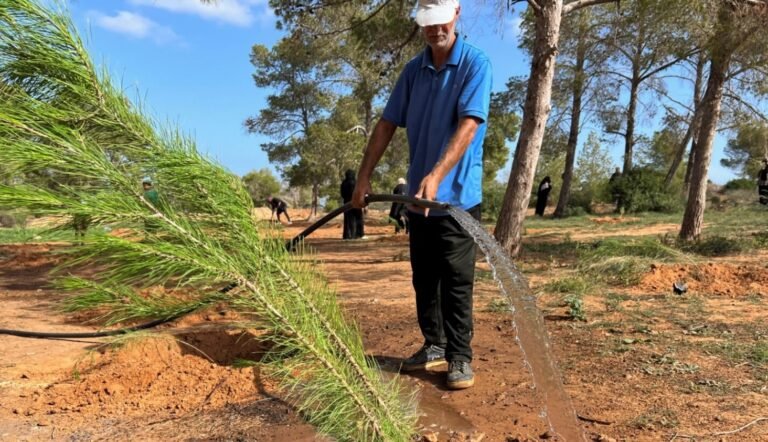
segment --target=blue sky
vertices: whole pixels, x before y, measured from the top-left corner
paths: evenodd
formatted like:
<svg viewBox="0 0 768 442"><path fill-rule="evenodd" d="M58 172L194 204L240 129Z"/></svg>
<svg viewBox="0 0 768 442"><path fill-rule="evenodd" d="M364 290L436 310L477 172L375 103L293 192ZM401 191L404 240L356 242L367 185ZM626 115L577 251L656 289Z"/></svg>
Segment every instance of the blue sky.
<svg viewBox="0 0 768 442"><path fill-rule="evenodd" d="M114 78L135 98L137 91L146 108L159 120L171 122L196 139L200 148L239 176L252 170L270 166L260 147L265 138L245 133L242 123L245 118L258 113L270 91L256 88L251 77L253 68L249 61L250 47L258 42L269 47L280 39L281 33L275 29L275 18L265 0L219 0L215 6L202 4L197 0L70 0L69 9L94 59L108 66ZM494 66L494 91L502 90L507 79L514 75L528 75L530 60L517 49L518 14L501 14L486 8L478 10L480 2L464 2L459 29L472 42L488 52ZM715 183L725 183L733 174L719 165L725 140L718 136L710 176ZM611 150L616 165L621 164L622 146L618 140Z"/></svg>

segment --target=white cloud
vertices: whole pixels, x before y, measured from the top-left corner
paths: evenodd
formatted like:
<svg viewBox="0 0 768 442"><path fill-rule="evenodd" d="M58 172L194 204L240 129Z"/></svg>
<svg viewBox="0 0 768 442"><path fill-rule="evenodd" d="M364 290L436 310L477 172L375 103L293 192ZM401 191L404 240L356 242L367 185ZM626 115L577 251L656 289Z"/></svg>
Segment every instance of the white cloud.
<svg viewBox="0 0 768 442"><path fill-rule="evenodd" d="M110 31L141 39L148 38L160 44L175 42L181 40L169 27L162 26L147 18L138 14L126 11L119 11L116 15L111 16L95 11L91 11L88 15L89 19L97 26Z"/></svg>
<svg viewBox="0 0 768 442"><path fill-rule="evenodd" d="M204 19L216 21L245 27L251 25L254 21L263 22L273 22L274 15L269 7L267 0L214 0L208 3L204 3L200 0L128 0L131 5L154 7L176 13L182 13L196 15Z"/></svg>

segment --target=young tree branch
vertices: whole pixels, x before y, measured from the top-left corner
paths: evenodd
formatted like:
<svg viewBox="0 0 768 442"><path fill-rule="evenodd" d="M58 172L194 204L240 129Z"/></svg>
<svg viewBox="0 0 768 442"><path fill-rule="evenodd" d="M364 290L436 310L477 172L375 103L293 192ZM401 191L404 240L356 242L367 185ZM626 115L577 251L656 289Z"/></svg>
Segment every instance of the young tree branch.
<svg viewBox="0 0 768 442"><path fill-rule="evenodd" d="M734 101L745 107L755 116L759 118L765 122L768 122L768 117L755 107L737 95L730 92L725 92L723 95L724 97Z"/></svg>
<svg viewBox="0 0 768 442"><path fill-rule="evenodd" d="M562 15L566 15L576 10L595 5L599 4L610 3L614 3L619 4L619 0L577 0L563 6Z"/></svg>

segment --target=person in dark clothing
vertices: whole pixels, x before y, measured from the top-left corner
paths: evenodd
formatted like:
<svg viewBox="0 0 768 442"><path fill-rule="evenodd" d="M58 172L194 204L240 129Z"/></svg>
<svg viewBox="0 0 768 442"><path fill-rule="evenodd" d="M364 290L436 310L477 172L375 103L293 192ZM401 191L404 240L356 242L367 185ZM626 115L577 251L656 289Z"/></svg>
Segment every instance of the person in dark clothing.
<svg viewBox="0 0 768 442"><path fill-rule="evenodd" d="M552 189L551 180L549 176L546 176L541 182L538 188L537 197L537 201L536 205L535 214L539 216L543 216L547 205L548 199L549 194Z"/></svg>
<svg viewBox="0 0 768 442"><path fill-rule="evenodd" d="M160 205L159 195L156 189L154 189L153 185L150 179L145 178L142 183L143 191L143 195L146 200L156 207Z"/></svg>
<svg viewBox="0 0 768 442"><path fill-rule="evenodd" d="M272 221L273 217L277 212L277 221L281 223L280 216L282 214L284 214L287 220L287 224L291 225L292 222L287 211L287 204L282 200L276 197L270 196L266 199L271 208L271 216L270 221Z"/></svg>
<svg viewBox="0 0 768 442"><path fill-rule="evenodd" d="M92 221L91 217L89 215L80 213L73 214L72 224L75 234L75 242L79 245L83 245L83 241L87 231Z"/></svg>
<svg viewBox="0 0 768 442"><path fill-rule="evenodd" d="M623 208L623 202L621 186L622 172L621 174L620 168L616 167L614 172L609 179L609 189L611 193L615 206L615 213L621 213Z"/></svg>
<svg viewBox="0 0 768 442"><path fill-rule="evenodd" d="M364 222L362 209L351 209L344 212L343 231L343 239L348 240L360 238L364 237ZM345 204L351 201L356 183L355 174L353 170L350 169L345 172L345 179L341 182L340 191L343 202Z"/></svg>
<svg viewBox="0 0 768 442"><path fill-rule="evenodd" d="M396 202L393 202L389 213L389 218L395 222L395 234L397 234L404 228L407 235L409 232L409 223L407 215L407 210L405 204ZM407 191L406 180L403 178L399 178L398 183L393 190L393 195L406 195Z"/></svg>
<svg viewBox="0 0 768 442"><path fill-rule="evenodd" d="M143 194L144 199L154 207L159 210L161 209L160 197L157 191L154 187L151 178L144 178L142 182ZM160 222L156 219L147 219L144 223L146 232L156 232L160 227Z"/></svg>
<svg viewBox="0 0 768 442"><path fill-rule="evenodd" d="M758 184L759 202L764 205L768 205L768 158L763 160L763 168L759 171L758 176Z"/></svg>

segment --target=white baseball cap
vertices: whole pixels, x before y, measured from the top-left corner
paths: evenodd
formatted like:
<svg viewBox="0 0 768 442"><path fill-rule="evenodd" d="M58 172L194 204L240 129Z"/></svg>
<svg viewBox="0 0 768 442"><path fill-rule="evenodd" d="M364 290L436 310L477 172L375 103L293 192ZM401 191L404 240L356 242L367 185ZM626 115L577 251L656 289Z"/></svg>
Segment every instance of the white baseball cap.
<svg viewBox="0 0 768 442"><path fill-rule="evenodd" d="M419 0L415 20L418 25L422 27L449 23L453 20L456 14L456 9L459 5L459 0Z"/></svg>

